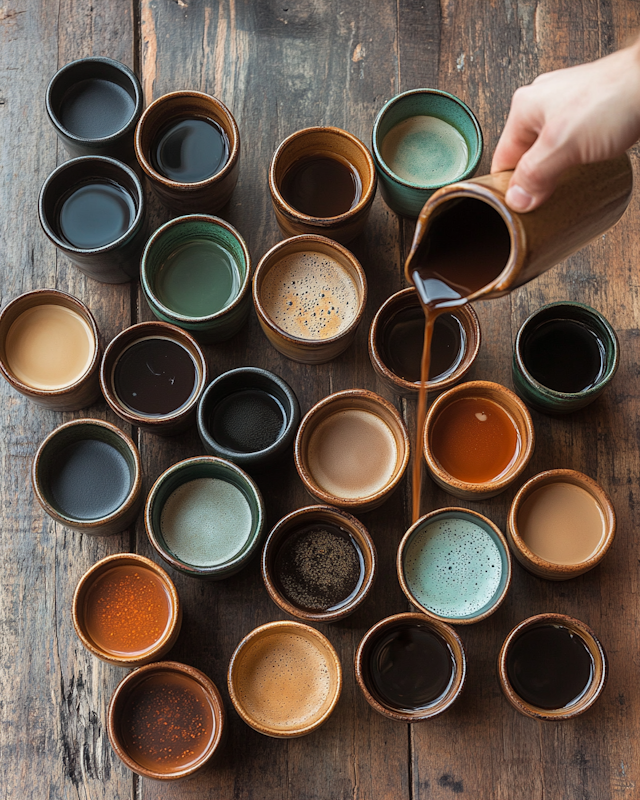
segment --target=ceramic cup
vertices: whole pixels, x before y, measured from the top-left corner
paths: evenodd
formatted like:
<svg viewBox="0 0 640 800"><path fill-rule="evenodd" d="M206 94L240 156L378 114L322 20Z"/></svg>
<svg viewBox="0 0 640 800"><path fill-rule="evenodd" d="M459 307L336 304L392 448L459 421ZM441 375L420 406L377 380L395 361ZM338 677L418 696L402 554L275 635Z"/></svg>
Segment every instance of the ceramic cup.
<svg viewBox="0 0 640 800"><path fill-rule="evenodd" d="M292 134L281 143L272 159L269 174L269 187L277 222L284 236L289 237L307 233L326 236L343 244L348 243L364 229L375 194L377 182L374 162L366 146L356 137L341 129L327 126L303 129Z"/></svg>
<svg viewBox="0 0 640 800"><path fill-rule="evenodd" d="M366 276L360 264L350 251L330 239L313 235L301 235L278 243L261 258L253 279L253 298L257 316L263 331L273 346L290 360L313 364L324 363L340 355L352 342L363 315L367 294Z"/></svg>
<svg viewBox="0 0 640 800"><path fill-rule="evenodd" d="M15 390L39 405L55 411L71 411L86 407L96 401L100 393L98 374L100 359L100 347L99 332L94 318L89 309L77 298L54 289L39 289L21 295L7 304L0 314L0 373Z"/></svg>
<svg viewBox="0 0 640 800"><path fill-rule="evenodd" d="M505 639L498 658L498 675L501 688L506 698L517 711L534 719L554 721L570 719L582 714L594 704L604 689L608 674L607 654L593 631L583 622L562 614L546 613L528 618L516 626Z"/></svg>
<svg viewBox="0 0 640 800"><path fill-rule="evenodd" d="M116 754L128 769L144 777L162 781L176 780L192 776L209 762L221 746L226 736L226 718L222 698L216 686L205 674L191 666L171 661L164 661L145 665L128 674L118 685L109 703L107 729L110 742Z"/></svg>
<svg viewBox="0 0 640 800"><path fill-rule="evenodd" d="M173 435L185 430L195 422L197 406L208 380L208 369L205 354L193 337L176 326L161 322L150 321L131 326L116 336L106 348L100 370L100 383L104 397L114 412L125 421L146 431L162 435Z"/></svg>
<svg viewBox="0 0 640 800"><path fill-rule="evenodd" d="M232 655L228 670L228 688L233 705L244 722L262 734L277 738L293 738L308 734L318 729L329 718L337 703L342 689L342 670L337 653L327 638L317 630L303 623L290 621L278 621L259 626L244 637Z"/></svg>
<svg viewBox="0 0 640 800"><path fill-rule="evenodd" d="M616 528L616 514L610 498L601 486L588 476L574 470L554 469L537 474L524 484L513 499L507 521L507 537L513 554L520 564L537 576L551 580L566 580L582 574L595 567L606 554L614 540Z"/></svg>
<svg viewBox="0 0 640 800"><path fill-rule="evenodd" d="M179 635L182 619L182 609L177 591L168 574L151 560L135 553L119 553L105 557L92 566L79 581L73 597L72 616L75 631L85 648L101 660L116 666L134 668L161 658L173 647Z"/></svg>
<svg viewBox="0 0 640 800"><path fill-rule="evenodd" d="M71 62L62 67L52 78L46 91L46 107L49 118L58 137L71 156L99 155L108 156L131 163L135 161L133 144L134 130L143 109L143 93L139 80L127 66L111 59L102 57L90 57Z"/></svg>
<svg viewBox="0 0 640 800"><path fill-rule="evenodd" d="M428 618L418 613L402 613L385 618L369 629L360 642L355 657L355 670L357 682L367 702L380 714L396 721L415 722L432 718L446 711L456 700L462 691L466 676L466 656L462 640L451 626Z"/></svg>
<svg viewBox="0 0 640 800"><path fill-rule="evenodd" d="M399 546L397 556L397 573L402 590L411 603L430 618L451 624L471 624L482 620L494 613L504 600L511 583L511 559L505 537L492 521L474 511L458 508L444 508L432 512L422 517L406 532Z"/></svg>
<svg viewBox="0 0 640 800"><path fill-rule="evenodd" d="M262 575L269 597L284 611L304 621L333 622L353 613L367 597L374 583L377 571L377 559L375 546L368 532L361 522L345 511L329 506L309 506L292 512L280 520L270 532L262 552Z"/></svg>
<svg viewBox="0 0 640 800"><path fill-rule="evenodd" d="M503 491L521 475L533 454L535 437L531 415L522 401L505 386L486 381L472 381L461 384L446 391L435 400L427 412L423 440L424 454L431 477L444 490L458 498L479 500L495 496Z"/></svg>
<svg viewBox="0 0 640 800"><path fill-rule="evenodd" d="M234 574L244 567L259 547L263 531L265 511L260 491L251 478L233 463L209 455L184 460L172 466L159 476L149 493L145 509L145 526L150 542L162 558L176 570L193 577L218 580Z"/></svg>
<svg viewBox="0 0 640 800"><path fill-rule="evenodd" d="M50 433L40 445L33 460L32 471L32 484L36 498L44 510L55 522L79 532L96 535L109 535L122 532L133 524L142 503L141 484L141 463L137 448L129 437L114 425L98 419L78 419L63 424Z"/></svg>
<svg viewBox="0 0 640 800"><path fill-rule="evenodd" d="M42 186L39 198L39 217L43 230L52 243L88 277L104 283L123 283L137 277L139 273L140 256L146 238L145 225L146 206L142 186L135 172L123 163L112 158L99 156L85 156L64 162L51 173Z"/></svg>
<svg viewBox="0 0 640 800"><path fill-rule="evenodd" d="M396 408L382 397L367 390L353 389L335 393L326 397L310 409L303 419L296 435L294 454L298 474L310 495L321 502L354 511L368 511L382 504L397 486L404 474L409 460L410 447L406 427Z"/></svg>
<svg viewBox="0 0 640 800"><path fill-rule="evenodd" d="M369 334L369 355L374 371L395 394L410 397L419 393L421 360L424 338L425 316L415 288L409 287L389 297L378 310L371 324ZM480 324L476 313L471 305L466 304L436 318L432 344L432 377L427 384L429 393L444 391L462 380L471 368L477 356L481 340Z"/></svg>
<svg viewBox="0 0 640 800"><path fill-rule="evenodd" d="M145 246L141 263L141 284L145 298L156 318L184 329L203 342L223 341L235 335L247 321L251 305L250 292L251 258L245 242L236 229L222 219L202 214L194 214L170 220L155 231Z"/></svg>
<svg viewBox="0 0 640 800"><path fill-rule="evenodd" d="M528 317L519 330L515 340L512 370L515 390L529 406L544 413L561 414L573 412L587 406L599 397L613 378L617 370L619 361L619 343L615 331L602 314L587 305L575 302L561 301L543 306Z"/></svg>
<svg viewBox="0 0 640 800"><path fill-rule="evenodd" d="M273 373L257 367L240 367L221 374L208 385L199 402L197 417L199 435L206 452L233 462L244 469L259 471L269 467L290 451L300 418L300 409L297 397L287 382Z"/></svg>
<svg viewBox="0 0 640 800"><path fill-rule="evenodd" d="M162 96L149 105L140 118L135 134L135 150L138 161L160 201L174 211L181 213L215 213L229 201L238 179L240 136L236 122L228 108L219 100L202 92L192 91L177 91ZM161 169L157 156L163 141L172 130L175 130L173 147L188 159L182 163L186 168L172 171L169 176ZM204 126L204 132L219 131L225 141L217 164L205 162L219 142L200 138L203 132L175 129L181 125L188 125L193 121Z"/></svg>
<svg viewBox="0 0 640 800"><path fill-rule="evenodd" d="M417 218L424 204L437 189L455 181L461 181L474 176L483 152L483 138L479 123L470 108L458 98L441 90L421 88L401 93L387 102L379 112L373 126L372 149L383 198L391 209L402 216Z"/></svg>

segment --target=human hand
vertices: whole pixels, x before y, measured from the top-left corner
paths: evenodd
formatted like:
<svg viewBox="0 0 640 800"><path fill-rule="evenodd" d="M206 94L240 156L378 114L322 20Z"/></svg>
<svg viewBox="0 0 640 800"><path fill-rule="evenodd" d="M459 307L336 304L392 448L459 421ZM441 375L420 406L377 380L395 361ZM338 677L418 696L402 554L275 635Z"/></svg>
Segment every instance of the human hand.
<svg viewBox="0 0 640 800"><path fill-rule="evenodd" d="M621 154L640 137L640 38L634 45L593 62L540 75L532 84L519 88L514 94L509 115L493 157L491 173L514 169L505 200L515 212L527 212L535 209L551 195L562 172L570 166L604 160Z"/></svg>

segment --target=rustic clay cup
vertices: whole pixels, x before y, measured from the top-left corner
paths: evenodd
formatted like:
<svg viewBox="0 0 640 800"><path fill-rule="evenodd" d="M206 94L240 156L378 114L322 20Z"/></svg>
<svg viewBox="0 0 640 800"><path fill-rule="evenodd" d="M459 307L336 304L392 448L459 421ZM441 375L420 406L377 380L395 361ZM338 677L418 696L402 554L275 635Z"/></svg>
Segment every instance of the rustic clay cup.
<svg viewBox="0 0 640 800"><path fill-rule="evenodd" d="M467 667L465 650L461 639L452 627L436 620L430 619L419 613L408 612L390 616L381 620L366 632L357 649L355 656L355 672L357 682L366 700L377 712L390 719L402 722L416 722L432 718L446 711L459 698L465 683ZM449 686L442 696L426 707L414 710L402 709L390 705L379 696L372 684L369 665L371 651L379 639L395 629L414 626L424 628L444 640L450 650L454 663L454 674Z"/></svg>
<svg viewBox="0 0 640 800"><path fill-rule="evenodd" d="M498 677L500 686L509 703L522 714L537 720L557 721L571 719L583 713L593 705L602 693L608 677L608 663L605 650L593 631L584 623L574 618L562 614L544 613L526 619L513 628L506 638L501 648L498 659ZM509 679L507 668L508 651L515 641L527 629L544 624L565 627L575 636L580 637L590 652L593 662L593 671L588 687L582 696L574 704L558 709L542 709L526 701L517 694Z"/></svg>
<svg viewBox="0 0 640 800"><path fill-rule="evenodd" d="M306 234L282 241L269 250L261 259L256 269L253 279L253 299L260 326L270 342L275 348L289 359L303 363L318 364L332 360L346 350L353 340L362 318L367 297L367 282L363 268L351 252L336 242L321 236ZM358 305L352 322L336 335L325 338L304 338L290 334L277 324L269 315L266 309L263 297L263 284L266 275L278 262L291 254L302 253L318 253L336 261L352 279L356 288Z"/></svg>
<svg viewBox="0 0 640 800"><path fill-rule="evenodd" d="M389 297L380 308L372 321L369 332L369 356L374 370L387 386L396 394L409 397L417 396L421 383L407 380L396 374L386 362L387 357L384 350L384 341L386 329L392 324L396 315L400 312L414 308L424 317L416 289L409 287ZM450 315L458 321L461 331L461 350L452 368L436 378L427 382L428 393L441 392L453 386L462 380L472 367L479 351L481 340L480 324L476 313L471 305L467 304L450 310ZM437 335L437 327L433 335Z"/></svg>
<svg viewBox="0 0 640 800"><path fill-rule="evenodd" d="M320 401L308 411L301 423L297 433L294 448L294 456L297 471L306 489L311 496L322 503L339 507L352 511L368 511L381 505L390 495L403 477L408 464L410 452L409 438L406 427L397 409L381 396L367 390L359 389L351 389L331 394ZM313 473L310 463L310 448L319 425L332 416L350 410L364 411L373 414L387 426L393 436L396 450L396 462L391 476L383 487L371 494L360 497L334 495L321 487Z"/></svg>
<svg viewBox="0 0 640 800"><path fill-rule="evenodd" d="M15 390L39 405L54 411L73 411L90 405L98 399L100 392L98 377L100 358L100 347L99 332L94 318L87 306L75 297L55 289L39 289L21 295L7 304L0 314L0 373ZM91 361L83 375L73 383L57 389L37 389L23 382L12 371L6 350L7 336L11 327L22 313L39 305L57 305L67 308L76 313L85 321L91 332L94 351Z"/></svg>
<svg viewBox="0 0 640 800"><path fill-rule="evenodd" d="M525 404L510 390L499 384L486 381L471 381L459 385L448 390L439 396L430 407L426 417L423 439L424 454L431 477L445 491L459 498L471 500L480 500L492 497L502 492L520 476L526 467L533 453L535 442L535 436L532 418ZM481 483L472 483L459 480L444 470L434 455L431 446L431 434L439 414L451 403L465 397L476 397L487 398L501 407L509 416L517 428L519 443L519 451L511 463L497 479Z"/></svg>
<svg viewBox="0 0 640 800"><path fill-rule="evenodd" d="M213 757L220 747L226 737L226 718L223 702L219 691L211 679L194 667L171 661L162 661L145 665L129 673L117 686L108 707L107 729L109 740L114 751L127 768L143 777L161 781L171 781L190 777L203 768ZM163 771L151 769L138 763L129 752L123 735L122 724L128 701L133 691L151 677L167 673L172 673L196 684L204 694L209 704L213 720L213 731L207 747L198 759L181 767L171 768Z"/></svg>
<svg viewBox="0 0 640 800"><path fill-rule="evenodd" d="M142 474L140 457L137 449L131 438L114 425L99 419L78 419L62 424L50 433L40 445L33 460L31 477L35 496L45 512L56 522L66 527L79 532L94 535L110 535L122 532L134 523L142 503ZM130 474L130 490L121 505L110 514L96 519L84 519L72 517L65 514L57 507L51 493L51 476L56 467L56 457L65 447L82 440L92 440L104 442L115 448L125 460Z"/></svg>
<svg viewBox="0 0 640 800"><path fill-rule="evenodd" d="M507 523L507 538L513 554L522 566L534 575L550 580L566 580L582 574L597 566L607 553L614 540L616 529L616 513L609 496L599 484L585 474L569 469L554 469L537 474L526 482L515 495L510 508ZM589 558L579 563L564 564L551 562L534 553L522 538L519 523L519 514L525 501L541 488L556 483L570 484L585 490L596 502L602 515L603 533L597 548Z"/></svg>
<svg viewBox="0 0 640 800"><path fill-rule="evenodd" d="M234 651L229 664L228 673L228 688L230 697L236 710L245 723L257 731L270 737L287 739L306 735L318 729L331 715L340 697L342 686L342 669L337 653L327 638L316 629L300 622L290 621L276 621L259 626L245 636ZM328 672L329 687L324 701L305 720L286 724L265 723L256 717L245 701L243 689L247 673L253 672L252 658L257 658L259 663L265 647L271 638L277 646L277 638L283 635L300 637L318 651L318 666L325 678ZM291 666L284 662L279 654L279 662L283 673L289 672L289 679L283 682L291 687L300 701L305 702L306 692L293 684ZM324 667L319 666L324 661Z"/></svg>
<svg viewBox="0 0 640 800"><path fill-rule="evenodd" d="M173 646L178 638L182 621L182 609L176 588L166 571L149 559L134 553L119 553L105 557L92 566L81 578L74 593L72 608L72 618L75 631L84 647L95 656L105 662L117 666L133 668L161 659ZM142 573L149 572L160 579L169 602L169 615L165 629L155 642L142 651L130 653L117 653L104 649L92 637L87 627L86 610L87 596L96 582L108 572L120 566L134 567Z"/></svg>
<svg viewBox="0 0 640 800"><path fill-rule="evenodd" d="M273 156L269 172L269 189L278 224L284 236L289 237L305 233L322 235L344 244L348 243L364 229L376 191L377 180L374 162L369 150L358 138L337 127L324 126L304 129L293 133L282 142ZM361 196L351 209L335 217L314 217L300 211L288 203L282 193L282 182L289 169L306 156L342 157L357 171L361 185Z"/></svg>
<svg viewBox="0 0 640 800"><path fill-rule="evenodd" d="M359 520L347 512L330 506L310 506L293 511L280 520L271 531L265 543L262 554L262 577L269 595L276 605L289 614L303 620L313 622L332 622L347 617L359 607L369 594L377 575L377 558L375 546L369 533ZM362 567L360 581L354 592L340 604L326 611L312 611L295 604L284 595L278 581L275 569L276 562L280 550L290 535L304 527L315 525L319 527L327 523L339 528L354 541L362 560Z"/></svg>
<svg viewBox="0 0 640 800"><path fill-rule="evenodd" d="M127 328L115 337L105 350L100 369L100 385L104 396L111 409L123 420L146 431L162 435L173 435L185 430L195 423L197 406L208 380L209 374L205 353L193 337L178 327L162 322L149 321L137 324ZM196 384L192 394L187 403L175 410L163 415L145 415L127 406L119 397L114 386L114 371L118 361L128 348L137 342L149 339L165 339L175 342L187 350L193 359L196 373Z"/></svg>
<svg viewBox="0 0 640 800"><path fill-rule="evenodd" d="M135 133L135 150L138 161L160 201L171 209L182 214L189 213L215 213L229 201L238 179L240 140L238 127L229 109L219 100L202 92L192 91L176 91L162 96L149 105L140 118ZM154 167L151 152L160 132L170 124L185 119L209 119L217 123L225 132L229 141L229 157L222 169L212 176L197 182L180 182L166 177Z"/></svg>

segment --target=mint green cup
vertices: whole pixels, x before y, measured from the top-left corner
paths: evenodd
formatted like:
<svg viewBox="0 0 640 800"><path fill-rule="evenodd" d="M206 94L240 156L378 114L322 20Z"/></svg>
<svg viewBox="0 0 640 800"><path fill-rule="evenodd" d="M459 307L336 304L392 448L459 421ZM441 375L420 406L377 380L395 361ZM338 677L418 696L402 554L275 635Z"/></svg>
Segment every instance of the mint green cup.
<svg viewBox="0 0 640 800"><path fill-rule="evenodd" d="M463 101L451 94L437 89L421 88L402 93L389 100L378 114L374 123L372 137L372 149L381 192L387 205L399 215L411 218L417 218L424 204L436 190L446 185L471 178L477 170L483 151L483 138L479 123L472 111Z"/></svg>
<svg viewBox="0 0 640 800"><path fill-rule="evenodd" d="M251 262L247 245L236 229L218 217L201 214L195 214L172 219L156 230L146 244L141 261L141 283L144 295L154 315L162 321L171 323L189 332L201 342L214 342L229 339L238 332L247 320L251 303L250 284Z"/></svg>

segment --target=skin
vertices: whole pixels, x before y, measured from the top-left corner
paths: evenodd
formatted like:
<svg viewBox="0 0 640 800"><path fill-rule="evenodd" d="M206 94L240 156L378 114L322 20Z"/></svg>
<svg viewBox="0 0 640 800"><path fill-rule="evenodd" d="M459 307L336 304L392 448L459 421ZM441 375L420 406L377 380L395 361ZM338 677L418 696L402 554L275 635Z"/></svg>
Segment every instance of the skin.
<svg viewBox="0 0 640 800"><path fill-rule="evenodd" d="M640 138L640 38L630 46L597 61L540 75L532 84L519 88L514 94L509 115L493 157L491 173L514 169L505 201L513 210L521 213L534 210L552 194L561 173L570 166L613 158L622 153Z"/></svg>

